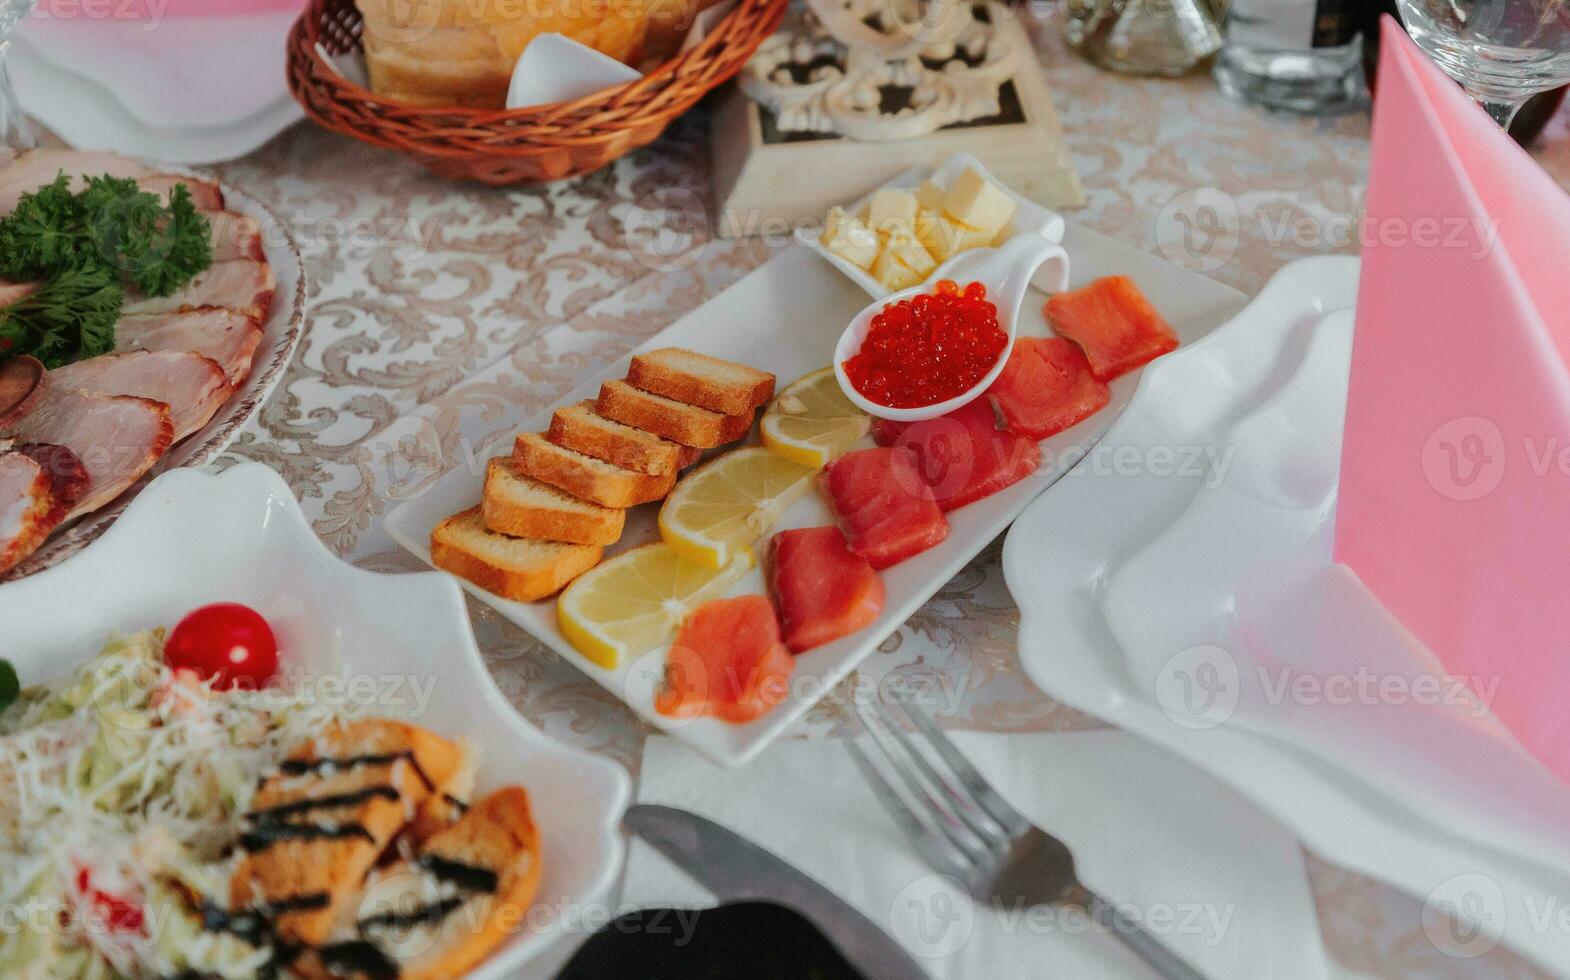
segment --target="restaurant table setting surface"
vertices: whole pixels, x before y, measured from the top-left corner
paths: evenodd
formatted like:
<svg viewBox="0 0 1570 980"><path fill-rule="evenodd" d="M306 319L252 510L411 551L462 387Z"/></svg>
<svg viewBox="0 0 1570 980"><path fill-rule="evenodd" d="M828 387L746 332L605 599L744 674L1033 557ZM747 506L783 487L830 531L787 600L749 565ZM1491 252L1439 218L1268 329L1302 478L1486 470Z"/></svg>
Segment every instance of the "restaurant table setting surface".
<svg viewBox="0 0 1570 980"><path fill-rule="evenodd" d="M942 722L986 776L1021 810L1074 847L1087 885L1139 909L1201 910L1162 940L1213 976L1546 977L1565 934L1509 935L1463 959L1439 948L1432 914L1450 874L1421 894L1422 876L1394 874L1389 862L1467 850L1477 836L1425 853L1443 816L1428 800L1403 809L1275 734L1263 739L1245 718L1210 733L1181 729L1132 678L1109 629L1084 642L1082 623L1059 621L1046 628L1016 581L1018 543L991 542L745 768L724 770L646 724L619 699L486 602L466 600L478 648L504 697L543 735L620 762L639 779L638 798L711 816L832 887L907 945L933 977L974 976L1033 956L1061 976L1138 976L1141 965L1111 938L1058 920L1032 934L1006 933L995 910L975 909L963 942L919 928L921 909L945 915L957 907L882 810L839 739L853 733L848 682L927 686L943 695ZM383 518L400 505L416 507L453 471L482 472L487 444L619 365L634 350L768 263L810 259L826 277L840 274L797 244L790 229L745 240L715 237L707 109L678 118L657 141L575 180L499 189L439 178L410 158L308 125L294 126L266 99L238 130L204 117L195 129L109 107L103 83L59 70L34 49L39 79L51 73L119 148L158 159L228 160L209 169L274 213L299 247L308 301L298 350L271 396L213 465L221 470L256 461L279 473L327 550L372 572L423 572L427 566L391 539ZM1145 80L1104 73L1065 49L1054 19L1020 8L1089 203L1066 215L1068 241L1089 231L1220 283L1248 297L1280 295L1277 324L1290 327L1284 348L1241 313L1235 355L1226 328L1154 368L1113 433L1163 435L1139 408L1161 396L1159 379L1188 365L1211 383L1228 380L1224 361L1256 357L1249 414L1217 409L1239 390L1220 385L1164 417L1198 446L1228 420L1242 443L1338 432L1337 420L1308 413L1301 427L1270 413L1260 383L1315 377L1354 356L1344 339L1355 294L1370 154L1367 113L1305 119L1268 114L1225 100L1204 75ZM1153 536L1096 537L1109 526L1086 519L1042 529L1057 502L1115 496L1116 475L1067 478L1022 519L1061 568L1107 543L1133 552ZM617 902L706 907L711 899L644 845L634 842ZM1253 468L1241 456L1229 476L1299 504L1323 488L1324 467ZM1562 113L1529 152L1554 183L1570 186L1570 122ZM516 974L549 978L588 934L582 928ZM1426 830L1384 863L1369 844L1404 819ZM1289 776L1324 792L1300 813L1284 812ZM1345 843L1327 821L1357 818L1373 829L1361 848ZM1499 878L1509 901L1542 887L1543 877ZM1173 618L1163 626L1192 646L1210 639ZM1155 495L1145 502L1170 525L1181 505ZM146 138L149 123L170 129L164 156ZM12 70L28 102L23 44ZM1129 579L1129 597L1147 597L1150 580ZM1046 667L1051 643L1075 654ZM1149 617L1123 621L1125 631L1152 628ZM845 303L865 294L841 279Z"/></svg>

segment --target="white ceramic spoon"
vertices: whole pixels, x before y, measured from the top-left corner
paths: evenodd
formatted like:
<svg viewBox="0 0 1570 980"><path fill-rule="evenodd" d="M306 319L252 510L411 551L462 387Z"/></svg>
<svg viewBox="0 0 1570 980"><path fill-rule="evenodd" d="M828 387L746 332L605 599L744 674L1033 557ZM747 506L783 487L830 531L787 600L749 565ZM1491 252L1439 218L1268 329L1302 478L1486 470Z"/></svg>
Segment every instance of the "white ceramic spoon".
<svg viewBox="0 0 1570 980"><path fill-rule="evenodd" d="M1048 261L1059 264L1056 280L1062 288L1068 281L1068 254L1056 243L1038 234L1022 234L1011 239L1001 247L969 250L953 257L938 268L923 284L903 290L871 303L850 322L836 347L834 365L839 386L853 403L873 416L899 422L916 422L938 417L959 409L984 393L998 377L1013 349L1017 333L1017 323L1034 274ZM997 307L999 324L1008 339L994 366L973 388L951 399L918 408L894 408L871 401L856 389L845 372L844 363L861 349L875 316L888 306L932 291L936 282L953 277L962 287L970 282L981 282L986 289L987 299ZM947 275L948 270L962 264L966 271L962 278Z"/></svg>

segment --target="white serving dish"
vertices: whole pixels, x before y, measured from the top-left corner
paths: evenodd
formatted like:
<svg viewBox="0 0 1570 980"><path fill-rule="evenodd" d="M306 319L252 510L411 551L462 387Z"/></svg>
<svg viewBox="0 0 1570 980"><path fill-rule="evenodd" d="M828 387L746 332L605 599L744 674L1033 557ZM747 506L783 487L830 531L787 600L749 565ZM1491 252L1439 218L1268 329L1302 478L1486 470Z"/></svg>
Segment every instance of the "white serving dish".
<svg viewBox="0 0 1570 980"><path fill-rule="evenodd" d="M280 381L303 335L307 286L301 255L288 229L267 208L250 196L224 185L226 209L255 218L262 227L265 254L276 278L277 290L270 315L264 324L262 340L254 355L250 375L202 429L173 446L144 479L104 507L73 522L51 536L36 553L0 579L4 581L33 574L69 557L104 532L153 477L177 468L205 466L225 450L259 410Z"/></svg>
<svg viewBox="0 0 1570 980"><path fill-rule="evenodd" d="M107 148L131 156L175 161L190 165L204 165L232 160L250 153L304 117L303 111L287 92L280 72L269 96L249 111L234 109L212 120L207 113L173 119L151 112L152 122L128 106L113 82L72 68L73 63L58 64L45 54L58 55L24 26L18 30L8 55L19 101L25 111L72 147L87 149ZM191 83L194 91L203 86Z"/></svg>
<svg viewBox="0 0 1570 980"><path fill-rule="evenodd" d="M129 18L57 17L37 15L24 19L16 34L40 58L57 69L101 85L134 121L154 128L173 129L213 128L249 118L289 97L287 78L287 36L300 13L288 10L215 17L166 17L153 21Z"/></svg>
<svg viewBox="0 0 1570 980"><path fill-rule="evenodd" d="M1549 774L1463 692L1346 569L1333 563L1330 550L1357 270L1355 259L1312 259L1285 268L1245 312L1202 343L1163 358L1100 447L1110 458L1153 459L1153 451L1208 449L1225 464L1187 475L1136 469L1113 474L1075 473L1022 514L1004 549L1005 576L1021 610L1020 657L1031 680L1057 700L1164 745L1234 786L1299 834L1321 856L1470 918L1486 940L1499 938L1546 965L1570 963L1570 932L1536 927L1528 910L1570 890L1570 848L1562 834L1570 815L1570 790ZM1398 681L1403 694L1356 695L1359 674ZM1421 677L1433 679L1434 696L1422 697Z"/></svg>
<svg viewBox="0 0 1570 980"><path fill-rule="evenodd" d="M1033 476L994 496L949 514L951 532L946 542L882 574L888 598L882 616L869 628L798 657L788 701L758 720L738 727L710 718L682 722L663 717L654 710L653 697L664 670L664 648L608 670L588 661L566 642L556 624L554 599L531 604L512 603L465 583L465 587L604 686L650 724L679 737L722 764L739 765L758 753L867 656L1009 524L1030 500L1060 477L1114 420L1140 383L1137 372L1114 382L1110 407L1083 423L1042 443L1044 463ZM727 290L648 341L643 348L682 346L775 372L781 385L828 365L844 325L867 303L863 292L806 248L789 248ZM1077 285L1114 272L1131 275L1174 326L1184 343L1194 343L1244 305L1242 294L1150 255L1078 227L1069 227L1064 238ZM480 501L486 458L510 450L509 438L470 453L423 494L388 512L384 525L391 538L429 562L429 535L437 522ZM631 510L626 531L615 551L657 540L657 504ZM816 493L787 512L777 529L822 525L832 518ZM602 379L625 375L630 355L563 396L561 405L596 395ZM1039 308L1046 298L1038 292L1027 304L1019 326L1021 336L1043 336L1049 332ZM766 593L761 570L740 581L733 594ZM550 411L517 419L518 431L544 430Z"/></svg>
<svg viewBox="0 0 1570 980"><path fill-rule="evenodd" d="M1019 206L1009 228L1009 237L1027 232L1034 232L1054 242L1063 243L1067 225L1062 216L1017 193L1002 181L996 178L975 158L968 154L955 154L934 171L910 170L889 181L883 186L913 190L929 177L945 188L968 169L976 169L992 184L1006 192ZM892 291L868 273L825 248L821 242L822 222L795 230L796 240L819 255L875 299L887 298ZM1038 288L1050 293L1064 289L1057 266L1043 266L1035 282ZM870 200L871 194L846 206L847 213L857 214ZM941 270L950 275L954 270L946 268Z"/></svg>
<svg viewBox="0 0 1570 980"><path fill-rule="evenodd" d="M619 871L625 848L618 824L629 797L630 779L616 763L546 738L515 712L491 679L472 636L463 597L445 575L376 575L333 557L312 530L280 476L260 464L242 464L216 476L185 469L167 474L150 485L109 532L73 560L25 580L0 586L0 622L6 623L3 653L27 684L57 676L96 653L110 635L172 625L193 608L215 601L239 601L259 610L276 630L283 659L310 671L373 679L380 714L402 717L449 736L468 738L480 750L479 789L525 785L542 837L544 876L538 900L542 912L528 916L529 926L474 972L468 980L501 980L515 976L520 966L575 924L565 919L603 896ZM429 703L421 712L413 681L429 691ZM345 689L369 688L363 680Z"/></svg>

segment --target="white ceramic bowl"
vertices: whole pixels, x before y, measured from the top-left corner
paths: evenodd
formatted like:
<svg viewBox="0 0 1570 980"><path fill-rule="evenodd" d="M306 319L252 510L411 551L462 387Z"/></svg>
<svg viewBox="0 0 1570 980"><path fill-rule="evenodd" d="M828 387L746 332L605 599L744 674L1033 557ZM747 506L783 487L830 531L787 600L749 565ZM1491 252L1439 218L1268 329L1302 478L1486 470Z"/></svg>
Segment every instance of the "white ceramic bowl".
<svg viewBox="0 0 1570 980"><path fill-rule="evenodd" d="M467 738L480 751L479 790L519 783L527 788L543 840L544 882L526 927L469 976L473 980L499 980L517 975L519 967L575 922L608 890L623 860L624 843L617 826L629 798L629 777L616 763L549 740L517 714L495 686L475 644L461 592L446 574L381 575L354 568L331 555L312 530L281 477L260 464L243 464L216 476L188 469L172 471L151 484L102 538L73 558L33 577L0 586L1 653L13 663L25 684L46 680L95 655L109 636L173 623L195 606L225 600L247 603L267 617L278 635L282 658L317 673L339 672L355 691L375 690L374 713L405 718L449 736Z"/></svg>

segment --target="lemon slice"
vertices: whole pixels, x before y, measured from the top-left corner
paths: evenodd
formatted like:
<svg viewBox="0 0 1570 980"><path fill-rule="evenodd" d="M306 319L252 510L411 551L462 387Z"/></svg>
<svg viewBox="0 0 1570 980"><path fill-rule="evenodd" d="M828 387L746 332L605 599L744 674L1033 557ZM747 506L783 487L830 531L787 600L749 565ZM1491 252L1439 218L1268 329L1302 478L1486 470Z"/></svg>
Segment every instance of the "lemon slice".
<svg viewBox="0 0 1570 980"><path fill-rule="evenodd" d="M870 430L871 418L845 398L831 367L807 375L794 382L782 391L767 410L761 422L761 435L765 447L785 458L806 465L821 468L856 444Z"/></svg>
<svg viewBox="0 0 1570 980"><path fill-rule="evenodd" d="M808 493L818 469L782 457L766 449L753 447L729 453L692 472L679 483L660 510L659 525L664 542L689 561L713 569L724 568L738 551L743 550L768 533L788 508Z"/></svg>
<svg viewBox="0 0 1570 980"><path fill-rule="evenodd" d="M592 662L613 670L624 656L636 655L666 642L690 612L711 599L719 598L754 566L754 556L749 549L738 549L724 568L717 570L687 561L667 545L657 543L629 550L579 577L557 600L557 623L570 644Z"/></svg>

